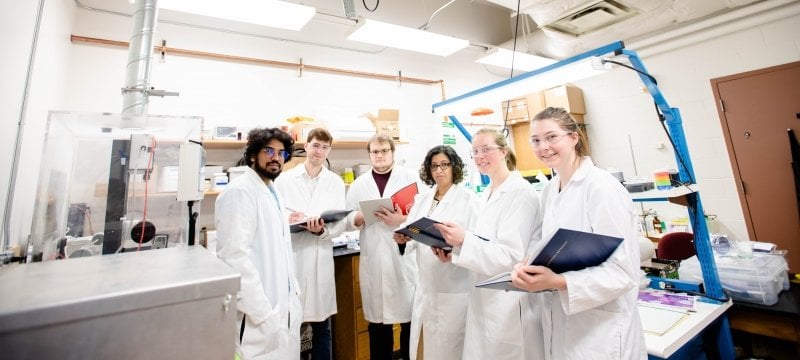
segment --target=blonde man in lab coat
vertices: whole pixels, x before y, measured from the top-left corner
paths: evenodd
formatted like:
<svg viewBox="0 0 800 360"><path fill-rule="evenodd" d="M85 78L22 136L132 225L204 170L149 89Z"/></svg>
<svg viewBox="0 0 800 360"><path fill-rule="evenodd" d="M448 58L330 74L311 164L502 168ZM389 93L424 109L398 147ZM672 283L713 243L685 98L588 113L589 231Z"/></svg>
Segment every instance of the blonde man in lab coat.
<svg viewBox="0 0 800 360"><path fill-rule="evenodd" d="M234 179L218 197L215 206L215 222L218 236L217 256L241 274L241 287L238 294L237 313L239 322L236 331L236 350L241 359L296 359L300 351L300 340L299 331L302 318L302 311L298 296L299 287L295 275L295 268L287 213L284 209L283 201L272 183L280 175L285 161L290 159L294 143L289 134L276 128L258 128L249 132L243 160L248 167L244 174Z"/></svg>
<svg viewBox="0 0 800 360"><path fill-rule="evenodd" d="M359 212L353 217L354 225L361 228L359 236L360 254L359 277L364 317L369 323L370 358L374 360L392 360L394 342L392 324L401 324L400 347L403 358L408 359L411 314L417 274L416 263L412 257L401 256L401 247L393 241L393 230L407 219L399 209L383 209L375 214L381 221L365 226L363 216ZM348 209L358 210L360 201L389 197L402 188L419 180L415 172L395 165L394 158L395 145L390 137L383 135L374 135L367 144L372 167L370 172L360 175L350 186L346 199Z"/></svg>
<svg viewBox="0 0 800 360"><path fill-rule="evenodd" d="M275 182L276 187L283 198L285 208L292 212L288 222L295 223L309 216L304 231L292 234L292 242L300 290L300 299L303 306L303 321L312 323L312 359L331 359L331 332L330 317L337 312L334 274L333 247L332 239L340 235L345 229L346 221L326 223L317 215L327 210L341 210L345 208L345 186L341 178L323 166L330 152L333 140L331 134L323 128L316 128L309 132L304 148L307 156L303 163L283 173Z"/></svg>
<svg viewBox="0 0 800 360"><path fill-rule="evenodd" d="M453 246L452 263L470 269L473 275L473 284L508 270L523 259L531 243L539 240L541 221L537 197L532 186L516 172L511 172L515 167L515 158L503 135L492 129L481 129L472 139L472 157L479 171L490 177L490 185L482 193L481 210L473 231L465 231L464 227L454 222L445 221L436 225L448 243ZM542 359L542 334L537 305L529 300L527 294L472 287L469 302L467 315L463 359L487 359L491 360L522 359Z"/></svg>
<svg viewBox="0 0 800 360"><path fill-rule="evenodd" d="M585 137L575 121L565 109L548 107L531 120L531 143L535 153L545 165L555 169L557 174L545 187L542 199L544 215L542 235L547 239L559 228L563 228L624 238L623 242L605 262L598 266L556 274L546 267L517 264L512 274L512 283L519 288L531 291L553 289L557 291L531 295L541 303L546 359L563 360L596 358L600 356L607 359L647 359L644 337L637 309L639 270L639 248L636 236L632 202L628 193L618 180L605 171L595 166L589 157Z"/></svg>
<svg viewBox="0 0 800 360"><path fill-rule="evenodd" d="M469 295L473 286L470 271L465 268L451 264L451 253L440 248L434 248L415 242L409 242L405 256L415 256L419 267L419 281L414 301L410 344L412 360L416 358L420 337L426 339L423 349L423 359L452 360L463 358L464 333ZM423 217L428 217L440 221L452 221L469 230L474 229L480 210L480 200L471 190L459 185L464 176L464 163L451 146L440 145L431 149L426 156L420 171L420 178L427 184L433 186L431 191L417 195L414 206L402 227ZM393 236L398 243L406 243L413 239L397 233Z"/></svg>

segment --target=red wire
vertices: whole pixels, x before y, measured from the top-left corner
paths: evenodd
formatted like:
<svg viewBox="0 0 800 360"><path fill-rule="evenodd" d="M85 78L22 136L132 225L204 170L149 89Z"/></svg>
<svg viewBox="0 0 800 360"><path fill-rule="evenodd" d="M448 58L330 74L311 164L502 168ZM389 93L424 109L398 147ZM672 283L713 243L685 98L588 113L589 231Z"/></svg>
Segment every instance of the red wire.
<svg viewBox="0 0 800 360"><path fill-rule="evenodd" d="M145 175L145 188L144 199L143 216L141 222L142 226L140 237L138 244L137 252L141 250L141 247L145 233L145 221L147 217L148 199L148 186L150 178L152 174L151 168L155 150L156 146L156 141L154 136L151 141L151 146L150 153L146 170Z"/></svg>

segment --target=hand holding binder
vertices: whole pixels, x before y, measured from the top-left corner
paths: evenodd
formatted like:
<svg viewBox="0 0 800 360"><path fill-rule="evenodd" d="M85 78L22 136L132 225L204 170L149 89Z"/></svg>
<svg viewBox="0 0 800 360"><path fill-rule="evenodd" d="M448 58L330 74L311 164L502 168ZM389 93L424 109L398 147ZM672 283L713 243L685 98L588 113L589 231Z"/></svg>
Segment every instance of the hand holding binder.
<svg viewBox="0 0 800 360"><path fill-rule="evenodd" d="M329 223L339 221L346 217L352 210L326 210L320 214L320 218L326 223ZM290 233L297 233L305 231L304 226L307 222L310 217L307 217L291 224L290 225Z"/></svg>
<svg viewBox="0 0 800 360"><path fill-rule="evenodd" d="M557 274L569 271L581 270L588 267L597 266L605 262L622 242L622 238L560 228L544 246L538 254L529 264L548 267L552 271ZM524 291L515 287L511 284L511 272L499 274L475 285L478 287L503 290Z"/></svg>
<svg viewBox="0 0 800 360"><path fill-rule="evenodd" d="M364 200L359 202L359 207L364 217L366 225L370 225L381 221L373 215L375 212L383 209L395 209L395 206L400 209L403 215L407 215L414 202L414 197L418 192L417 183L412 183L405 186L396 192L391 197L378 199Z"/></svg>
<svg viewBox="0 0 800 360"><path fill-rule="evenodd" d="M403 234L421 243L429 246L443 249L447 251L452 250L452 246L446 243L441 233L434 225L440 222L427 217L422 217L401 229L395 230L395 233Z"/></svg>

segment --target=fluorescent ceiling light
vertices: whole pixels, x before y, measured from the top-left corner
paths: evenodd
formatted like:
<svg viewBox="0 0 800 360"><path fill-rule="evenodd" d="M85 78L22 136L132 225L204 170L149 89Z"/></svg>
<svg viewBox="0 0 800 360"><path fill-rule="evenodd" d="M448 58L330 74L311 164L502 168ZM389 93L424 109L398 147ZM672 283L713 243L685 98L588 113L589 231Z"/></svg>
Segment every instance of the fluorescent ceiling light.
<svg viewBox="0 0 800 360"><path fill-rule="evenodd" d="M623 51L624 47L623 42L616 42L605 46L555 63L481 88L432 105L434 113L441 115L462 115L469 114L470 110L480 106L492 106L507 100L519 97L530 93L547 89L604 73L611 68L609 63L603 63L599 56Z"/></svg>
<svg viewBox="0 0 800 360"><path fill-rule="evenodd" d="M157 4L160 9L164 9L216 18L297 31L301 29L316 13L316 8L277 0L228 0L224 1L210 0L158 0Z"/></svg>
<svg viewBox="0 0 800 360"><path fill-rule="evenodd" d="M442 56L447 56L470 45L469 42L465 40L421 30L401 26L364 18L360 18L358 25L352 33L348 36L348 40L352 40L361 42L418 52Z"/></svg>
<svg viewBox="0 0 800 360"><path fill-rule="evenodd" d="M535 55L513 51L501 48L494 48L487 51L483 57L479 58L476 62L491 65L508 68L512 68L512 56L513 58L513 68L525 71L531 71L555 63L556 60L551 59Z"/></svg>

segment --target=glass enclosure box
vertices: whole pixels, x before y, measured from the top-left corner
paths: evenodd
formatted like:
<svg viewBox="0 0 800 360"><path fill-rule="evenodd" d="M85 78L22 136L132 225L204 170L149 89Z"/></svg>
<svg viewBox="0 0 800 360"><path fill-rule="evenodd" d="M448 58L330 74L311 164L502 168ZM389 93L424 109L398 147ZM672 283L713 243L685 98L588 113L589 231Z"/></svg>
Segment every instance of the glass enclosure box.
<svg viewBox="0 0 800 360"><path fill-rule="evenodd" d="M28 251L28 261L52 260L178 246L197 236L191 219L195 218L193 206L199 211L202 194L202 173L204 157L201 143L202 117L68 112L50 112L45 137ZM199 196L187 201L185 196L179 201L179 183L184 190L188 175L192 190ZM185 150L192 150L199 155L186 159Z"/></svg>

